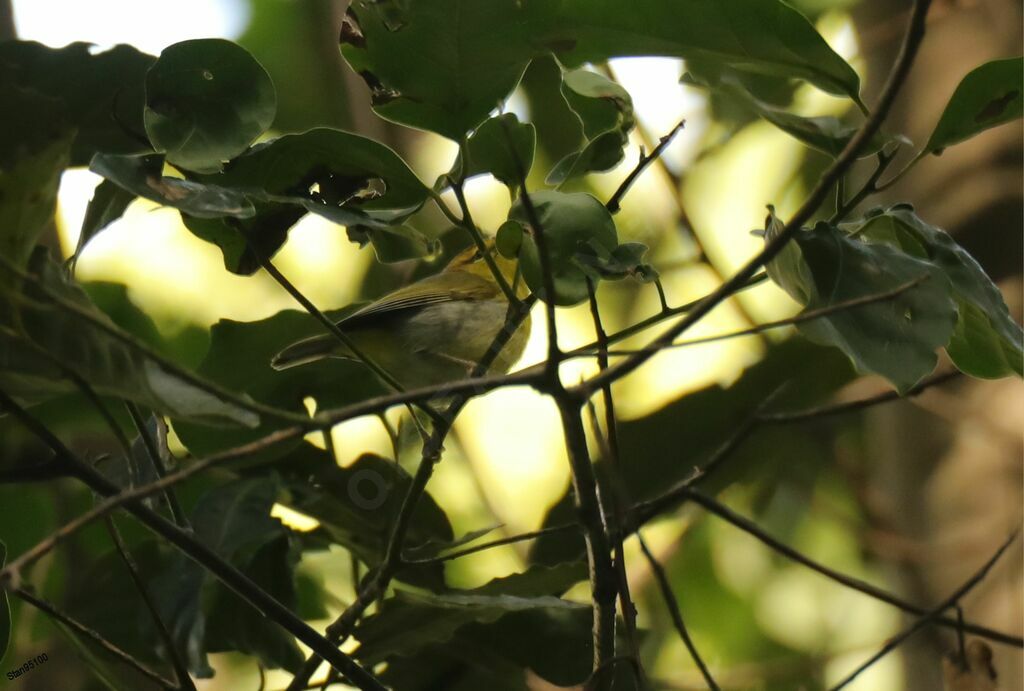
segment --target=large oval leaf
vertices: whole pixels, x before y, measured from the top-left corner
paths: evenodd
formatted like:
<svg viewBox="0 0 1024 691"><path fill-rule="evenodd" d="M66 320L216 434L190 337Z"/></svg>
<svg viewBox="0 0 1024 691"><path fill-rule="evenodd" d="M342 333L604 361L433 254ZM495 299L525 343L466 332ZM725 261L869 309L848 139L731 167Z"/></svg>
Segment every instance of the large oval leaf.
<svg viewBox="0 0 1024 691"><path fill-rule="evenodd" d="M220 169L222 162L242 152L272 124L276 109L276 96L270 77L258 62L244 49L232 42L220 39L197 39L177 43L165 49L146 75L145 129L155 148L167 154L168 161L189 170L200 172Z"/></svg>

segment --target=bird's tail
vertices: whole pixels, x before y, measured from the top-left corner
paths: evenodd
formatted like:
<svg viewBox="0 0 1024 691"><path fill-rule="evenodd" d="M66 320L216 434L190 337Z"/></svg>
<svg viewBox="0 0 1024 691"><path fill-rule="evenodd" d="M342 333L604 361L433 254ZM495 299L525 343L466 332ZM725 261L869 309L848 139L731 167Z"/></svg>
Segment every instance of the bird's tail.
<svg viewBox="0 0 1024 691"><path fill-rule="evenodd" d="M301 340L288 346L272 358L270 365L276 370L281 370L319 360L332 355L340 355L338 351L341 345L333 336L321 335Z"/></svg>

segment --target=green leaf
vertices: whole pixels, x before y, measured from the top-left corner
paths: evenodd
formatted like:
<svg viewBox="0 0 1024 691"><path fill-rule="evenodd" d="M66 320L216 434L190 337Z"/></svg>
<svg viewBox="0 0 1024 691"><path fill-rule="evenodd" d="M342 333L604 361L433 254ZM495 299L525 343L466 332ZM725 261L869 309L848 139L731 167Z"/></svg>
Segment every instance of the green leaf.
<svg viewBox="0 0 1024 691"><path fill-rule="evenodd" d="M327 128L317 128L301 134L287 135L255 146L231 162L222 173L196 177L204 184L233 189L244 193L257 204L257 216L241 221L241 225L266 257L272 256L286 240L289 229L307 212L316 213L337 224L366 226L400 235L415 245L422 237L417 231L401 224L422 207L430 192L395 152L378 142L350 133ZM224 254L226 268L234 273L251 274L260 265L247 249L244 237L223 220L185 217L184 222L195 235L219 246Z"/></svg>
<svg viewBox="0 0 1024 691"><path fill-rule="evenodd" d="M940 153L946 147L963 141L985 130L1019 118L1024 114L1024 97L1022 93L1024 82L1024 58L1018 57L985 63L966 75L954 92L922 153Z"/></svg>
<svg viewBox="0 0 1024 691"><path fill-rule="evenodd" d="M152 154L140 156L127 156L96 154L90 165L90 170L105 178L127 192L180 210L196 217L209 218L228 216L247 219L255 214L255 208L245 194L223 187L170 177L163 176L164 155ZM119 203L124 201L124 196L118 198Z"/></svg>
<svg viewBox="0 0 1024 691"><path fill-rule="evenodd" d="M885 243L917 257L923 257L939 268L951 283L953 296L957 302L959 315L953 338L947 350L955 365L965 373L982 378L994 378L1022 373L1024 354L1024 335L1021 328L1012 318L999 290L977 262L945 232L921 220L910 205L898 204L885 210L877 209L870 212L862 220L844 224L843 228L871 242Z"/></svg>
<svg viewBox="0 0 1024 691"><path fill-rule="evenodd" d="M60 367L74 371L99 393L128 399L160 412L206 424L236 424L256 426L260 416L222 399L217 393L177 374L149 355L150 350L122 332L94 306L85 292L50 259L45 249L39 248L32 258L28 271L46 290L27 280L22 287L0 293L0 380L11 393L34 403L75 389ZM65 305L50 298L56 295Z"/></svg>
<svg viewBox="0 0 1024 691"><path fill-rule="evenodd" d="M523 573L495 580L473 590L447 591L440 594L417 594L400 590L382 606L380 613L366 619L356 628L355 637L362 643L357 654L366 664L374 664L396 655L409 655L430 644L448 640L461 628L471 623L492 623L509 614L537 610L570 610L590 609L587 605L564 600L558 597L574 584L586 578L586 566L578 562L551 567L536 566Z"/></svg>
<svg viewBox="0 0 1024 691"><path fill-rule="evenodd" d="M304 400L308 397L315 399L320 410L356 402L386 392L372 373L358 362L335 359L324 360L281 372L270 368L270 360L286 346L298 339L324 332L324 327L307 313L287 309L267 319L251 322L222 320L212 326L210 346L198 370L198 375L228 390L244 394L259 402L296 413L305 413ZM173 421L175 430L181 440L194 455L201 456L255 440L287 424L264 415L258 428L211 429L179 419ZM301 439L294 439L271 447L253 457L255 462L276 458L301 443ZM330 311L326 314L335 322L358 307L353 306L341 311Z"/></svg>
<svg viewBox="0 0 1024 691"><path fill-rule="evenodd" d="M744 108L769 122L781 130L812 148L834 158L840 154L860 127L847 125L834 116L800 116L773 106L755 97L746 87L738 74L727 69L722 69L717 74L688 72L683 78L684 82L693 85L707 87L737 102ZM890 137L878 131L857 155L862 158L873 155L890 143L910 143L904 136Z"/></svg>
<svg viewBox="0 0 1024 691"><path fill-rule="evenodd" d="M545 181L549 184L559 185L569 179L591 172L608 171L622 161L629 134L635 125L632 100L628 93L617 83L600 74L583 69L564 72L561 92L567 103L580 120L586 142L579 151L569 154L555 165Z"/></svg>
<svg viewBox="0 0 1024 691"><path fill-rule="evenodd" d="M305 443L275 465L286 478L292 495L289 506L318 520L331 540L347 549L362 561L372 567L379 565L383 559L393 523L400 509L412 478L396 462L366 453L346 468L339 467L329 454ZM406 545L410 550L428 544L451 543L454 537L451 525L444 511L428 493L421 498L415 508ZM402 569L397 576L399 580L434 589L444 587L443 569L440 563L428 566Z"/></svg>
<svg viewBox="0 0 1024 691"><path fill-rule="evenodd" d="M95 152L128 154L148 151L150 147L145 139L142 113L144 104L144 78L155 58L127 45L118 45L104 52L94 52L94 46L79 41L60 48L52 48L33 41L9 41L0 44L0 84L5 83L5 77L21 88L30 89L57 101L71 127L77 129L71 149L69 166L86 166ZM49 116L33 123L34 127L48 126L55 121L52 109ZM5 87L5 109L9 108L11 94ZM15 130L20 137L30 130Z"/></svg>
<svg viewBox="0 0 1024 691"><path fill-rule="evenodd" d="M276 95L270 77L258 62L242 47L222 39L195 39L174 44L165 49L146 75L146 104L144 114L145 129L156 150L166 153L168 161L183 168L198 172L219 171L223 162L241 153L272 124L276 109Z"/></svg>
<svg viewBox="0 0 1024 691"><path fill-rule="evenodd" d="M31 90L22 89L4 79L4 74L0 70L0 89L4 94L4 106L0 110L0 254L20 267L24 266L40 236L52 222L61 174L69 163L69 155L75 131L60 102ZM0 273L0 288L9 281L7 271Z"/></svg>
<svg viewBox="0 0 1024 691"><path fill-rule="evenodd" d="M592 244L576 254L574 260L581 270L595 280L620 280L630 276L642 283L648 283L657 279L659 275L656 269L642 260L648 251L648 247L641 243L623 243L610 252Z"/></svg>
<svg viewBox="0 0 1024 691"><path fill-rule="evenodd" d="M848 96L859 103L859 79L855 71L831 49L805 17L785 3L777 0L635 0L627 4L616 0L566 0L559 4L559 15L544 38L562 62L571 66L602 62L612 57L648 55L700 59L729 66L747 73L805 79L828 93Z"/></svg>
<svg viewBox="0 0 1024 691"><path fill-rule="evenodd" d="M173 562L154 584L154 593L164 618L180 649L186 651L190 669L197 677L206 678L214 674L206 658L208 652L231 649L257 655L267 665L272 667L301 665L302 656L292 638L215 580L201 567L183 554L176 553ZM296 599L292 577L297 557L288 546L288 531L270 512L279 492L279 482L272 477L236 481L216 487L201 498L189 518L197 539L266 589L288 608L294 607Z"/></svg>
<svg viewBox="0 0 1024 691"><path fill-rule="evenodd" d="M535 51L535 31L526 18L537 15L536 3L521 3L514 0L494 0L484 3L473 0L409 0L399 3L356 0L349 9L341 28L342 55L369 86L374 111L388 120L435 132L458 142L481 123L516 86Z"/></svg>
<svg viewBox="0 0 1024 691"><path fill-rule="evenodd" d="M465 161L461 148L449 176L456 179L467 179L480 174L490 174L509 188L514 194L520 185L520 179L527 177L533 162L536 145L536 130L531 123L520 123L515 114L509 113L487 119L469 138L465 148Z"/></svg>
<svg viewBox="0 0 1024 691"><path fill-rule="evenodd" d="M482 122L495 107L512 92L532 58L552 53L571 68L616 57L648 55L703 59L733 66L745 72L805 79L831 93L847 95L859 103L859 78L852 68L833 51L803 16L779 0L679 0L668 4L659 0L636 0L628 4L610 0L566 0L557 4L500 0L484 3L467 0L412 0L381 2L360 0L351 6L341 30L342 51L348 63L367 82L375 111L383 117L399 123L436 132L457 141Z"/></svg>
<svg viewBox="0 0 1024 691"><path fill-rule="evenodd" d="M77 260L88 243L100 232L123 215L130 203L136 198L135 194L108 180L103 180L96 188L86 209L76 249L72 259Z"/></svg>
<svg viewBox="0 0 1024 691"><path fill-rule="evenodd" d="M836 312L799 324L800 331L813 341L838 347L848 356L860 372L881 374L903 394L934 370L937 360L936 349L949 343L956 321L955 304L950 296L950 282L942 270L931 263L884 244L871 244L849 237L836 228L820 222L814 229L798 232L793 242L805 266L795 279L784 280L779 284L810 310L820 309L851 300L889 292L923 277L923 282L888 299Z"/></svg>
<svg viewBox="0 0 1024 691"><path fill-rule="evenodd" d="M545 295L539 251L535 239L536 229L531 228L528 214L521 200L512 207L508 218L521 224L527 230L518 256L524 277L528 287L543 300L562 306L575 305L587 299L589 277L575 261L575 255L585 248L594 246L612 253L618 245L615 225L611 215L600 201L587 193L566 193L550 190L531 192L529 198L534 207L543 232L551 265L555 291L553 299Z"/></svg>
<svg viewBox="0 0 1024 691"><path fill-rule="evenodd" d="M3 590L0 594L0 662L2 662L7 652L10 643L12 628L12 622L9 602L6 590ZM4 542L0 541L0 569L5 565L7 548Z"/></svg>

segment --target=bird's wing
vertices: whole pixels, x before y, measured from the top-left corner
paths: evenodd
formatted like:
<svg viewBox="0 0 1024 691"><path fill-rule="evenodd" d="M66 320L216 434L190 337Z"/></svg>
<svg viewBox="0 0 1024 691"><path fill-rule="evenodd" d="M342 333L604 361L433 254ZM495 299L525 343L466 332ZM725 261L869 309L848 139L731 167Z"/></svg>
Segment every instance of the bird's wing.
<svg viewBox="0 0 1024 691"><path fill-rule="evenodd" d="M394 314L403 310L455 300L482 300L496 297L499 289L488 281L478 276L464 272L453 272L434 275L393 291L364 307L340 322L339 326L352 328L367 318Z"/></svg>

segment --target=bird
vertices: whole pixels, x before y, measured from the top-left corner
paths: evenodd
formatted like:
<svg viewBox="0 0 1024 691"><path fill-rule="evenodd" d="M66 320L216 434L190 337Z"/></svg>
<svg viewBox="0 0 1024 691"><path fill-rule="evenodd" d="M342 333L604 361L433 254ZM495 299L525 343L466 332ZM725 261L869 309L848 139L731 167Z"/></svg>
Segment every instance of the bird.
<svg viewBox="0 0 1024 691"><path fill-rule="evenodd" d="M440 272L388 293L336 323L338 328L351 339L356 348L406 389L444 384L466 377L484 357L506 323L509 310L509 301L484 258L484 252L490 253L496 266L520 300L529 293L517 269L517 262L494 252L494 242L483 243L483 250L472 246L458 254ZM333 334L323 334L293 342L274 356L270 364L276 370L283 370L327 358L360 359ZM488 374L505 373L521 357L530 333L530 320L528 314L488 367Z"/></svg>

